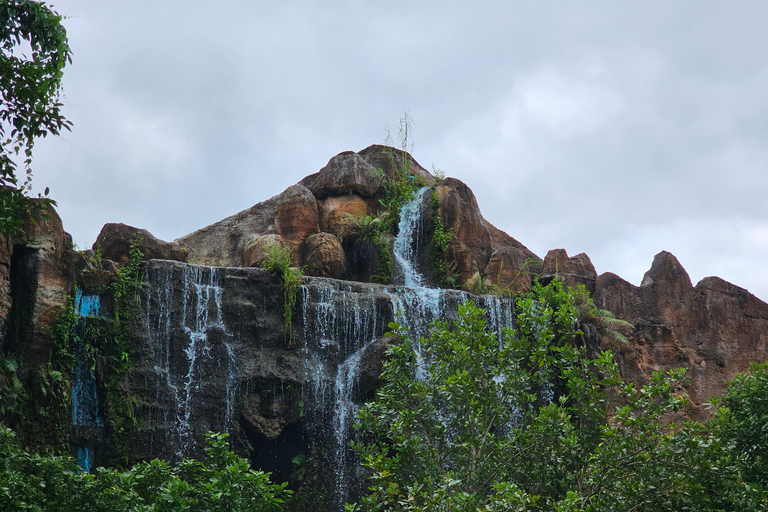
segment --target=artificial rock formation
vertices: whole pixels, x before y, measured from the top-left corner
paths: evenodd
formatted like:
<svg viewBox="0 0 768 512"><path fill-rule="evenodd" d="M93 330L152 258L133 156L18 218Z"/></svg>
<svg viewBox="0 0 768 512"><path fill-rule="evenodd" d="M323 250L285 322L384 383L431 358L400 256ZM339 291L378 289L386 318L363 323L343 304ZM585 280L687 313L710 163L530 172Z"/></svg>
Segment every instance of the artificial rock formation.
<svg viewBox="0 0 768 512"><path fill-rule="evenodd" d="M187 261L187 251L172 242L166 242L157 238L145 229L141 229L119 223L109 223L104 225L93 246L93 250L100 251L101 257L113 261L119 265L123 265L128 262L130 249L133 244L137 244L138 249L143 253L146 259L162 259L180 261Z"/></svg>
<svg viewBox="0 0 768 512"><path fill-rule="evenodd" d="M687 368L686 391L692 403L686 414L692 419L703 420L709 415L705 405L708 400L725 392L727 384L737 372L747 371L749 363L768 360L768 305L745 290L715 277L704 278L694 288L687 273L673 255L662 251L654 259L652 267L644 276L641 286L637 287L612 274L603 274L596 280L594 298L599 307L610 310L618 317L630 322L635 326L628 346L614 347L624 377L637 383L647 382L653 371L681 368Z"/></svg>
<svg viewBox="0 0 768 512"><path fill-rule="evenodd" d="M681 264L670 253L659 253L639 287L609 273L598 275L585 253L570 257L564 249L551 250L543 259L484 219L470 187L451 177L438 182L407 153L377 145L335 156L321 170L264 202L171 242L163 242L146 231L119 224L106 224L92 251L75 252L57 214L27 225L20 236L0 238L0 349L20 361L22 377L49 361L52 348L51 329L60 308L77 290L110 306L106 290L128 258L130 246L140 234L140 249L146 256L137 311L130 321L131 365L119 387L131 403L137 424L130 446L131 461L162 457L172 460L200 454L208 430L229 431L237 451L250 456L254 466L275 472L276 479L289 479L295 455L331 459L329 493L340 501L351 492L347 483L357 478L347 446L354 434L351 425L358 406L376 393L387 344L384 334L390 321L401 321L413 336L425 336L434 317L452 320L459 303L469 298L488 310L489 325L495 332L516 322L511 299L497 296L472 296L456 290L418 289L370 282L379 272L395 239L388 235L374 241L362 235L362 222L381 214L388 180L405 171L407 178L432 189L423 194L412 247L417 248L417 262L429 282L429 246L436 214L452 235L443 263L459 286L477 274L500 288L522 293L535 279L560 279L568 286L585 285L598 305L634 325L627 345L610 345L626 379L643 385L654 371L682 367L689 370L685 388L692 402L686 416L700 420L708 415L704 402L725 391L726 382L752 362L768 360L768 305L743 289L712 276L693 286ZM304 268L306 277L289 323L285 316L285 296L280 276L262 268L268 246L291 247L293 264ZM94 384L104 396L104 377L97 366Z"/></svg>

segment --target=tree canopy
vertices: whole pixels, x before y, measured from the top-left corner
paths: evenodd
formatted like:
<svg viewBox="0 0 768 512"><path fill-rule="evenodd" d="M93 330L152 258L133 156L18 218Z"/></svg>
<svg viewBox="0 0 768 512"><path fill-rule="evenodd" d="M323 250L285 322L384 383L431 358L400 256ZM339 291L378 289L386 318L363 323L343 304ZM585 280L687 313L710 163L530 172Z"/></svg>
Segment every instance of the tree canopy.
<svg viewBox="0 0 768 512"><path fill-rule="evenodd" d="M285 484L276 485L270 482L268 474L250 469L248 461L229 451L225 434L209 434L205 461L186 459L175 468L158 459L137 464L125 471L99 468L92 474L83 474L70 457L32 454L19 448L12 430L0 425L0 511L24 511L78 512L87 510L97 512L135 511L174 512L184 511L219 512L263 512L277 510L284 499L290 495Z"/></svg>
<svg viewBox="0 0 768 512"><path fill-rule="evenodd" d="M36 200L30 199L32 150L36 139L50 135L59 135L63 129L69 130L72 126L61 113L61 81L65 65L71 62L71 52L61 16L44 3L27 0L0 0L0 232L15 232L22 228L24 212L47 208L56 203L44 196ZM19 177L18 166L21 162L24 174Z"/></svg>

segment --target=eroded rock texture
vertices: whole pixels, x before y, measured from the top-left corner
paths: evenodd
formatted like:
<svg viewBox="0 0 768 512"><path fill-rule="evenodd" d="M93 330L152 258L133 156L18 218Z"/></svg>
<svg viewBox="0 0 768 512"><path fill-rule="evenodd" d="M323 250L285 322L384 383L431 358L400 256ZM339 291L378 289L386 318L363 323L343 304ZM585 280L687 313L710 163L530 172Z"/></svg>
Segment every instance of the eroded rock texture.
<svg viewBox="0 0 768 512"><path fill-rule="evenodd" d="M641 286L637 287L610 273L603 274L596 280L594 298L599 306L632 323L635 327L628 346L612 347L618 354L622 372L626 379L639 383L647 382L652 371L683 367L688 369L686 390L691 400L691 406L688 414L692 419L703 420L709 415L704 404L714 396L725 393L727 383L736 373L748 370L749 362L768 360L768 305L745 290L715 277L704 278L694 288L687 273L673 255L662 251L654 259L651 269L645 274Z"/></svg>

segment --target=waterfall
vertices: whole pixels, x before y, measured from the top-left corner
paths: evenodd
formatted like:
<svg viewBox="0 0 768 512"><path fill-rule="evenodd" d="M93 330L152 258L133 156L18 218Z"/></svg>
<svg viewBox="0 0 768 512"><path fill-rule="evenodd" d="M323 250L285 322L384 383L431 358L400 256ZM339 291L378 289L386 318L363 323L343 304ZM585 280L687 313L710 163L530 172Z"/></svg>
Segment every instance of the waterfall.
<svg viewBox="0 0 768 512"><path fill-rule="evenodd" d="M92 362L84 351L82 337L85 332L87 319L91 317L103 317L99 294L86 294L78 287L76 293L74 310L77 320L75 327L76 335L73 350L76 360L71 375L71 421L73 426L78 427L77 463L84 472L90 472L95 447L92 433L93 429L103 427L104 423L100 410L97 392L97 382L91 366Z"/></svg>
<svg viewBox="0 0 768 512"><path fill-rule="evenodd" d="M85 447L78 447L77 451L76 462L82 471L86 473L90 473L91 469L92 460L92 456L89 448Z"/></svg>
<svg viewBox="0 0 768 512"><path fill-rule="evenodd" d="M150 358L154 367L156 380L154 386L156 403L151 406L148 419L165 435L165 444L171 451L165 455L177 461L194 453L200 428L229 432L233 427L232 415L237 385L237 341L224 324L222 303L222 268L187 264L165 268L153 268L147 278L158 284L152 288L156 295L144 297L146 328L152 340ZM195 425L195 411L212 399L221 402L221 419L218 424L203 426ZM222 377L225 397L210 397L211 387L219 384L218 369L224 367L226 374ZM163 397L170 397L172 404L162 404Z"/></svg>
<svg viewBox="0 0 768 512"><path fill-rule="evenodd" d="M323 424L331 427L329 446L334 474L334 503L341 511L348 497L356 469L349 446L353 432L352 425L359 409L354 400L355 386L358 381L360 360L368 347L383 336L388 321L381 318L390 312L382 308L382 297L377 297L373 286L318 279L302 285L302 323L306 354L305 363L311 401L320 408L319 415Z"/></svg>
<svg viewBox="0 0 768 512"><path fill-rule="evenodd" d="M425 282L424 278L418 271L419 244L421 237L423 224L421 214L423 200L428 187L423 187L413 194L411 199L404 204L400 212L400 220L398 226L398 232L393 249L395 265L395 274L394 279L396 283L410 286L423 287Z"/></svg>
<svg viewBox="0 0 768 512"><path fill-rule="evenodd" d="M214 267L154 260L147 263L141 297L143 316L131 326L142 344L138 346L134 371L126 383L137 400L140 433L133 442L136 457L163 457L174 463L185 457L202 455L200 443L207 430L234 433L233 442L251 442L260 467L273 464L288 477L292 468L277 467L276 455L285 445L304 455L316 456L325 469L321 475L330 508L341 511L345 502L358 498L363 476L355 454L349 447L356 433L353 427L362 402L371 396L389 322L396 321L406 328L420 359L420 372L425 376L429 366L420 342L429 336L433 320L456 321L459 305L471 299L487 310L488 327L498 332L515 322L510 298L473 296L463 291L428 288L418 264L425 234L422 213L429 189L421 189L403 206L393 252L396 285L389 286L307 277L301 286L295 319L297 346L288 346L283 336L282 289L273 274L261 269ZM238 411L236 398L243 395L254 409ZM88 300L80 301L82 310L100 310ZM311 451L302 444L308 438L315 444ZM92 450L81 454L84 462L94 454Z"/></svg>

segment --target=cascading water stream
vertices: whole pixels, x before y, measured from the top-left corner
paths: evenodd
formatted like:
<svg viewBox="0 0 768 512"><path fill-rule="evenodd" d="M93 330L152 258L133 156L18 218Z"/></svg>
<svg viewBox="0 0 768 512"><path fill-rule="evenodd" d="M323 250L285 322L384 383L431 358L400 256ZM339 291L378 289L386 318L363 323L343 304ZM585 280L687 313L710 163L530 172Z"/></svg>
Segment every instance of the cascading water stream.
<svg viewBox="0 0 768 512"><path fill-rule="evenodd" d="M334 503L341 511L349 495L351 483L354 477L355 466L352 462L349 444L352 433L352 425L358 411L358 406L354 400L355 387L359 376L360 361L367 348L382 336L386 325L381 319L382 313L379 309L373 287L362 285L358 290L332 281L310 286L302 285L302 314L303 333L306 344L304 349L309 353L305 359L307 375L311 383L312 402L320 406L322 423L332 428L330 441L335 484Z"/></svg>
<svg viewBox="0 0 768 512"><path fill-rule="evenodd" d="M90 472L95 448L91 438L87 433L104 426L104 421L100 411L97 390L97 383L89 360L83 346L82 335L85 331L87 317L103 317L99 294L84 294L81 289L77 287L75 301L75 313L77 320L75 327L75 332L80 334L73 348L76 358L75 365L71 375L71 417L72 423L81 433L80 437L84 438L77 447L77 463L84 472Z"/></svg>
<svg viewBox="0 0 768 512"><path fill-rule="evenodd" d="M395 240L393 248L395 262L394 283L414 287L423 287L425 283L424 277L418 271L419 242L421 238L422 222L421 210L424 196L428 188L424 187L414 193L413 197L404 204L400 212L400 220L398 226L398 234Z"/></svg>
<svg viewBox="0 0 768 512"><path fill-rule="evenodd" d="M146 314L147 328L154 340L151 357L158 380L156 401L162 396L171 396L173 406L161 408L163 416L148 418L155 424L170 425L165 430L165 445L171 448L170 457L176 460L191 455L196 432L194 426L195 410L204 401L200 400L206 391L209 368L226 367L222 425L215 426L217 430L229 432L233 426L234 399L237 386L236 341L224 324L222 302L223 292L221 268L193 265L184 265L179 267L153 271L152 280L161 284L155 288L157 296L143 298L148 308L152 305L158 309L154 315ZM211 333L220 333L214 341Z"/></svg>

